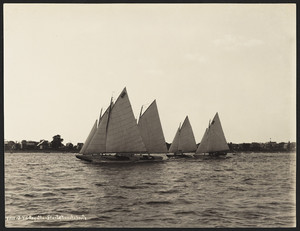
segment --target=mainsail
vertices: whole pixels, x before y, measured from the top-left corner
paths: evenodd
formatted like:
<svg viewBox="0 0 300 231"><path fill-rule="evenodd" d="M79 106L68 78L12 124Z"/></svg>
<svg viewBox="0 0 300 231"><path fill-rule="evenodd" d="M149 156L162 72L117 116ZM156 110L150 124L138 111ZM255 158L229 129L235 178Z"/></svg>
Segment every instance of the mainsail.
<svg viewBox="0 0 300 231"><path fill-rule="evenodd" d="M173 153L182 152L194 152L197 148L196 142L195 139L190 122L189 121L188 117L187 115L181 127L179 127L172 143L169 149L169 152Z"/></svg>
<svg viewBox="0 0 300 231"><path fill-rule="evenodd" d="M124 89L113 105L112 101L110 105L101 117L97 129L97 120L89 135L81 153L87 154L98 153L145 153L146 149L139 131L131 106L127 93L126 88Z"/></svg>
<svg viewBox="0 0 300 231"><path fill-rule="evenodd" d="M156 101L155 99L152 103L140 117L138 123L138 127L142 138L148 152L151 153L166 153L167 149L165 140L160 120L157 107Z"/></svg>
<svg viewBox="0 0 300 231"><path fill-rule="evenodd" d="M180 130L179 149L179 151L188 152L195 152L197 148L196 142L195 139L190 122L189 121L188 117L187 115L184 121Z"/></svg>
<svg viewBox="0 0 300 231"><path fill-rule="evenodd" d="M126 89L125 87L117 99L109 114L108 119L108 124L106 130L106 152L127 153L139 153L146 152L146 149L141 137L131 106Z"/></svg>
<svg viewBox="0 0 300 231"><path fill-rule="evenodd" d="M221 152L228 151L229 149L223 130L221 124L218 114L217 112L214 118L207 129L206 130L199 146L196 152L197 153L206 153Z"/></svg>
<svg viewBox="0 0 300 231"><path fill-rule="evenodd" d="M86 140L79 153L84 154L86 153L86 150L90 143L97 129L97 120L96 120Z"/></svg>

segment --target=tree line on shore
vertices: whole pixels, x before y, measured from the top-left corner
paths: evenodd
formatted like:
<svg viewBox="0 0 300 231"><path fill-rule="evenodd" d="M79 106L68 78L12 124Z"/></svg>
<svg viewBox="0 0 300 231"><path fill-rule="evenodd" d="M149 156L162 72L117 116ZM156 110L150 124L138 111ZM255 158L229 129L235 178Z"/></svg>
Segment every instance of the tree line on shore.
<svg viewBox="0 0 300 231"><path fill-rule="evenodd" d="M63 140L60 135L55 135L50 143L48 140L40 140L39 142L35 141L31 141L23 140L21 142L15 141L17 142L11 141L5 141L5 151L39 151L44 152L42 151L48 152L52 151L79 152L83 145L83 143L78 143L75 145L69 142L70 143L62 144Z"/></svg>
<svg viewBox="0 0 300 231"><path fill-rule="evenodd" d="M20 151L34 151L49 152L53 151L70 152L74 152L78 153L82 147L84 143L78 143L75 145L69 142L64 145L63 140L60 135L54 135L51 142L44 140L40 140L39 142L35 141L29 141L23 140L20 142L9 141L5 141L5 151L17 152ZM296 151L296 142L282 142L278 143L269 141L271 142L261 143L256 142L248 143L243 143L237 144L229 142L228 144L230 151L228 152L292 152ZM166 142L166 143L168 150L171 144Z"/></svg>

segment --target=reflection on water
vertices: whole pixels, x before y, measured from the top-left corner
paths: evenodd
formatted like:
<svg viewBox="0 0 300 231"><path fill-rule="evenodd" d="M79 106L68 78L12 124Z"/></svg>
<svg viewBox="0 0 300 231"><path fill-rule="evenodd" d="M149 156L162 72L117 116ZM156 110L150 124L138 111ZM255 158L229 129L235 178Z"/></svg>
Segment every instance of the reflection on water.
<svg viewBox="0 0 300 231"><path fill-rule="evenodd" d="M76 159L74 154L46 153L5 153L5 195L6 227L197 227L201 228L210 227L294 227L296 223L295 211L296 161L296 154L267 153L238 154L226 159L213 159L209 158L201 159L171 160L161 163L119 164L103 165L93 164ZM12 219L18 216L22 216L17 219Z"/></svg>

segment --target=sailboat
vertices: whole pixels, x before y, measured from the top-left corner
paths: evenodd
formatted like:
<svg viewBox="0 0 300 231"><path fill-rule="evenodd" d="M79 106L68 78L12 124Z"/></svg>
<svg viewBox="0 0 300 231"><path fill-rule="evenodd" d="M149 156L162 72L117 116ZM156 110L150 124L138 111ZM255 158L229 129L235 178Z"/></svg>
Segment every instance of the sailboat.
<svg viewBox="0 0 300 231"><path fill-rule="evenodd" d="M134 116L127 92L125 87L117 99L113 104L112 98L109 106L100 118L97 127L97 119L94 124L80 152L76 157L83 160L99 163L119 163L138 162L161 161L163 158L159 156L150 156L153 158L146 158L140 154L148 153L142 138Z"/></svg>
<svg viewBox="0 0 300 231"><path fill-rule="evenodd" d="M167 148L162 128L159 116L156 101L155 99L148 108L147 108L143 114L142 113L143 106L141 109L141 111L138 123L138 127L143 141L147 150L148 154L163 154L167 153Z"/></svg>
<svg viewBox="0 0 300 231"><path fill-rule="evenodd" d="M217 112L213 119L209 124L208 128L206 129L202 139L198 147L194 156L196 157L198 156L202 156L206 154L208 154L214 156L225 156L229 150L229 147L226 140L221 124L218 113Z"/></svg>
<svg viewBox="0 0 300 231"><path fill-rule="evenodd" d="M189 121L188 117L187 115L181 127L179 124L179 127L176 133L168 152L171 153L175 153L167 155L168 157L179 158L187 158L192 157L194 156L187 154L189 153L193 153L196 151L197 147L195 139L190 122Z"/></svg>

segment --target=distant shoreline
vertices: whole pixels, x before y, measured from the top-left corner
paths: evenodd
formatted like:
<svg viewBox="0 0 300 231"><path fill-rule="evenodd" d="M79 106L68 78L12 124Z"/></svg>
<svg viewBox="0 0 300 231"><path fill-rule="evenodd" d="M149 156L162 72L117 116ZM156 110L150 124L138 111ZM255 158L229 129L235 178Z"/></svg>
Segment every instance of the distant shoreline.
<svg viewBox="0 0 300 231"><path fill-rule="evenodd" d="M37 153L35 152L44 153L79 153L83 146L83 143L78 143L74 146L72 143L68 143L65 145L61 143L61 139L59 135L57 135L60 143L53 144L53 140L50 144L48 141L43 140L39 143L35 141L26 141L24 140L20 143L12 141L5 141L5 145L4 148L5 152L18 153L24 153L28 152ZM297 145L296 142L271 142L261 143L256 142L246 143L231 143L233 142L227 143L228 147L229 153L252 153L250 152L257 153L262 153L266 152L271 153L281 153L296 152ZM166 142L167 151L170 149L171 143ZM197 148L198 146L201 144L197 144Z"/></svg>
<svg viewBox="0 0 300 231"><path fill-rule="evenodd" d="M5 150L4 153L50 153L48 154L55 153L79 153L79 151L69 150L47 150L49 151L43 150L12 150L14 151L10 150Z"/></svg>

